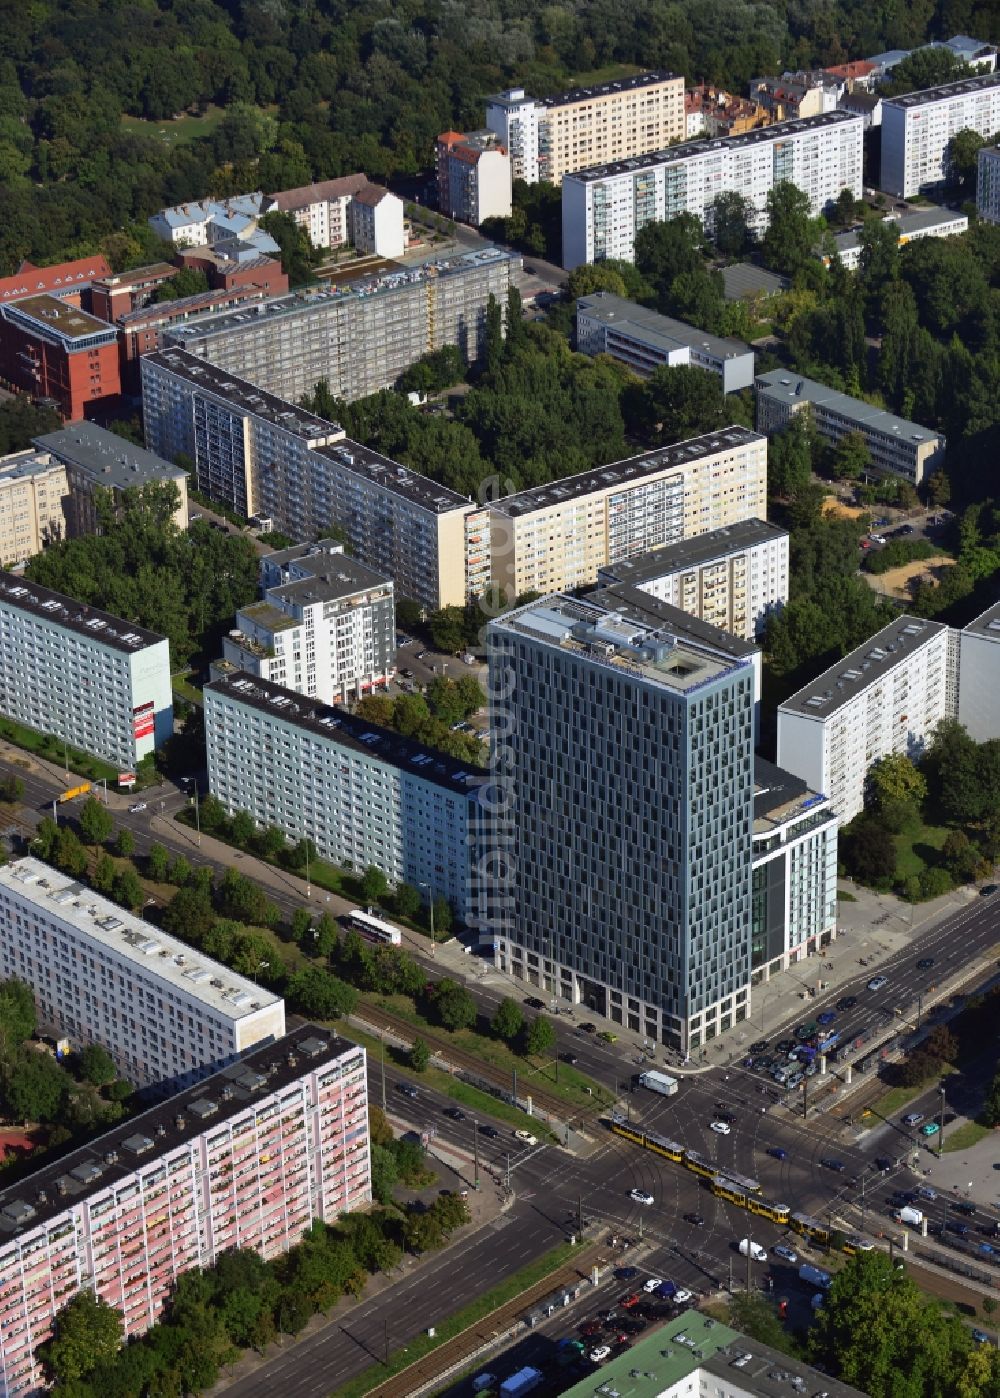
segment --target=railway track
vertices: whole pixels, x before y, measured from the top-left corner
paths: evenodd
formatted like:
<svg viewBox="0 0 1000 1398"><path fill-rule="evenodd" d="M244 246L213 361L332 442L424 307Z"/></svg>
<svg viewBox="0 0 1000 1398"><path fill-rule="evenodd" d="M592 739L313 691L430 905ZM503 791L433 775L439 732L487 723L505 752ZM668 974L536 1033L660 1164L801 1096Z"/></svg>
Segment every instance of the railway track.
<svg viewBox="0 0 1000 1398"><path fill-rule="evenodd" d="M595 1245L582 1250L573 1261L548 1275L425 1356L369 1392L369 1398L409 1398L455 1371L492 1340L506 1333L524 1311L565 1284L575 1283L589 1275L593 1265L606 1255L606 1251Z"/></svg>
<svg viewBox="0 0 1000 1398"><path fill-rule="evenodd" d="M423 1027L418 1030L405 1019L389 1011L366 1004L357 1016L377 1027L387 1031L409 1043L418 1034L427 1044L430 1050L456 1067L471 1073L509 1093L512 1084L510 1076L507 1072L472 1054L455 1046L446 1035ZM575 1107L563 1099L538 1087L531 1080L527 1070L518 1070L519 1095L530 1095L534 1104L562 1122L595 1117L600 1108Z"/></svg>

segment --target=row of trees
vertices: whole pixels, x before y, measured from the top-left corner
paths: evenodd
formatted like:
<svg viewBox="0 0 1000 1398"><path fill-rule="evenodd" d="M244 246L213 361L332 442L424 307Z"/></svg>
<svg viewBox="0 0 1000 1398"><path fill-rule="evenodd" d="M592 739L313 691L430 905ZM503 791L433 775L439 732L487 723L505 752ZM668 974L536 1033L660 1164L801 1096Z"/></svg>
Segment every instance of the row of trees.
<svg viewBox="0 0 1000 1398"><path fill-rule="evenodd" d="M477 680L469 675L456 679L436 675L428 684L423 694L405 693L393 697L375 694L364 696L354 710L358 716L464 761L483 767L485 754L484 746L474 734L453 731L453 725L466 721L484 706L486 696Z"/></svg>

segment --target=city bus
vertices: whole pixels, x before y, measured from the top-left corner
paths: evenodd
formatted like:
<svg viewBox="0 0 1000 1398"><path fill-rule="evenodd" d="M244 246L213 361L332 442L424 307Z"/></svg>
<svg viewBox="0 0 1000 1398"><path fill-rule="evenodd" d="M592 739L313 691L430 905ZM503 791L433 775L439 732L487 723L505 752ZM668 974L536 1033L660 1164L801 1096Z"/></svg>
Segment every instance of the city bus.
<svg viewBox="0 0 1000 1398"><path fill-rule="evenodd" d="M354 909L345 918L348 929L355 931L366 940L375 943L400 946L403 938L399 929L362 910Z"/></svg>

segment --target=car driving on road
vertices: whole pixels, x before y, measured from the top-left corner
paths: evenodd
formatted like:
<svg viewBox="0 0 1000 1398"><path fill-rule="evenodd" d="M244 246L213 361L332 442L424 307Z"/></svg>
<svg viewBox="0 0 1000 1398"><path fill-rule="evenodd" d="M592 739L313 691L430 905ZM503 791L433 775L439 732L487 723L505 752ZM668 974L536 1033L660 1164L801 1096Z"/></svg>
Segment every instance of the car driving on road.
<svg viewBox="0 0 1000 1398"><path fill-rule="evenodd" d="M717 1120L710 1122L710 1129L714 1132L721 1135L730 1135L731 1129L729 1123Z"/></svg>
<svg viewBox="0 0 1000 1398"><path fill-rule="evenodd" d="M655 1202L652 1195L638 1188L632 1188L629 1193L629 1198L635 1202L644 1205L651 1205Z"/></svg>
<svg viewBox="0 0 1000 1398"><path fill-rule="evenodd" d="M772 1247L773 1254L792 1265L796 1264L798 1260L798 1255L793 1249L783 1244L777 1244Z"/></svg>
<svg viewBox="0 0 1000 1398"><path fill-rule="evenodd" d="M883 975L877 975L867 982L867 989L872 992L876 992L885 987L888 983L888 978Z"/></svg>
<svg viewBox="0 0 1000 1398"><path fill-rule="evenodd" d="M538 1138L526 1130L522 1129L516 1129L513 1134L515 1139L526 1145L533 1146L538 1144Z"/></svg>

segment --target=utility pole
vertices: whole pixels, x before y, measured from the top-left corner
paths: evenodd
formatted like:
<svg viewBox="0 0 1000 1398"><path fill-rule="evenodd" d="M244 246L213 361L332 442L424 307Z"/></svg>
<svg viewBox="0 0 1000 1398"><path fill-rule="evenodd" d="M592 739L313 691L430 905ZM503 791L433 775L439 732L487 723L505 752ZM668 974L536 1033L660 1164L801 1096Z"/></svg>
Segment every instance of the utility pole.
<svg viewBox="0 0 1000 1398"><path fill-rule="evenodd" d="M508 1151L506 1157L506 1171L505 1186L508 1191L510 1190L510 1153Z"/></svg>
<svg viewBox="0 0 1000 1398"><path fill-rule="evenodd" d="M479 1132L478 1120L473 1120L474 1134L474 1188L478 1191L480 1188L478 1134Z"/></svg>
<svg viewBox="0 0 1000 1398"><path fill-rule="evenodd" d="M642 1213L640 1213L638 1223L638 1240L641 1242L643 1238L643 1225L644 1221Z"/></svg>
<svg viewBox="0 0 1000 1398"><path fill-rule="evenodd" d="M386 1111L386 1089L385 1066L385 1044L384 1035L380 1035L380 1051L381 1073L381 1102L382 1110Z"/></svg>
<svg viewBox="0 0 1000 1398"><path fill-rule="evenodd" d="M734 1283L733 1260L732 1256L730 1253L729 1262L729 1294L732 1295L734 1288Z"/></svg>
<svg viewBox="0 0 1000 1398"><path fill-rule="evenodd" d="M861 1226L864 1230L865 1220L865 1214L866 1210L865 1199L866 1175L863 1171L860 1177L861 1193Z"/></svg>
<svg viewBox="0 0 1000 1398"><path fill-rule="evenodd" d="M937 1153L940 1160L943 1152L944 1127L946 1090L943 1084L939 1088L939 1097L940 1115L939 1125Z"/></svg>
<svg viewBox="0 0 1000 1398"><path fill-rule="evenodd" d="M578 1234L582 1234L583 1228L582 1193L578 1193L577 1219L578 1227Z"/></svg>
<svg viewBox="0 0 1000 1398"><path fill-rule="evenodd" d="M512 1070L512 1092L513 1104L517 1106L517 1071L515 1066Z"/></svg>
<svg viewBox="0 0 1000 1398"><path fill-rule="evenodd" d="M803 1078L803 1118L806 1119L808 1110L808 1094L809 1078L807 1076Z"/></svg>
<svg viewBox="0 0 1000 1398"><path fill-rule="evenodd" d="M193 800L196 820L197 843L200 848L201 843L200 822L200 809L198 789L197 784L195 784Z"/></svg>
<svg viewBox="0 0 1000 1398"><path fill-rule="evenodd" d="M752 1290L752 1240L748 1232L747 1243L747 1252L746 1256L747 1270L746 1286L747 1294L750 1295Z"/></svg>

